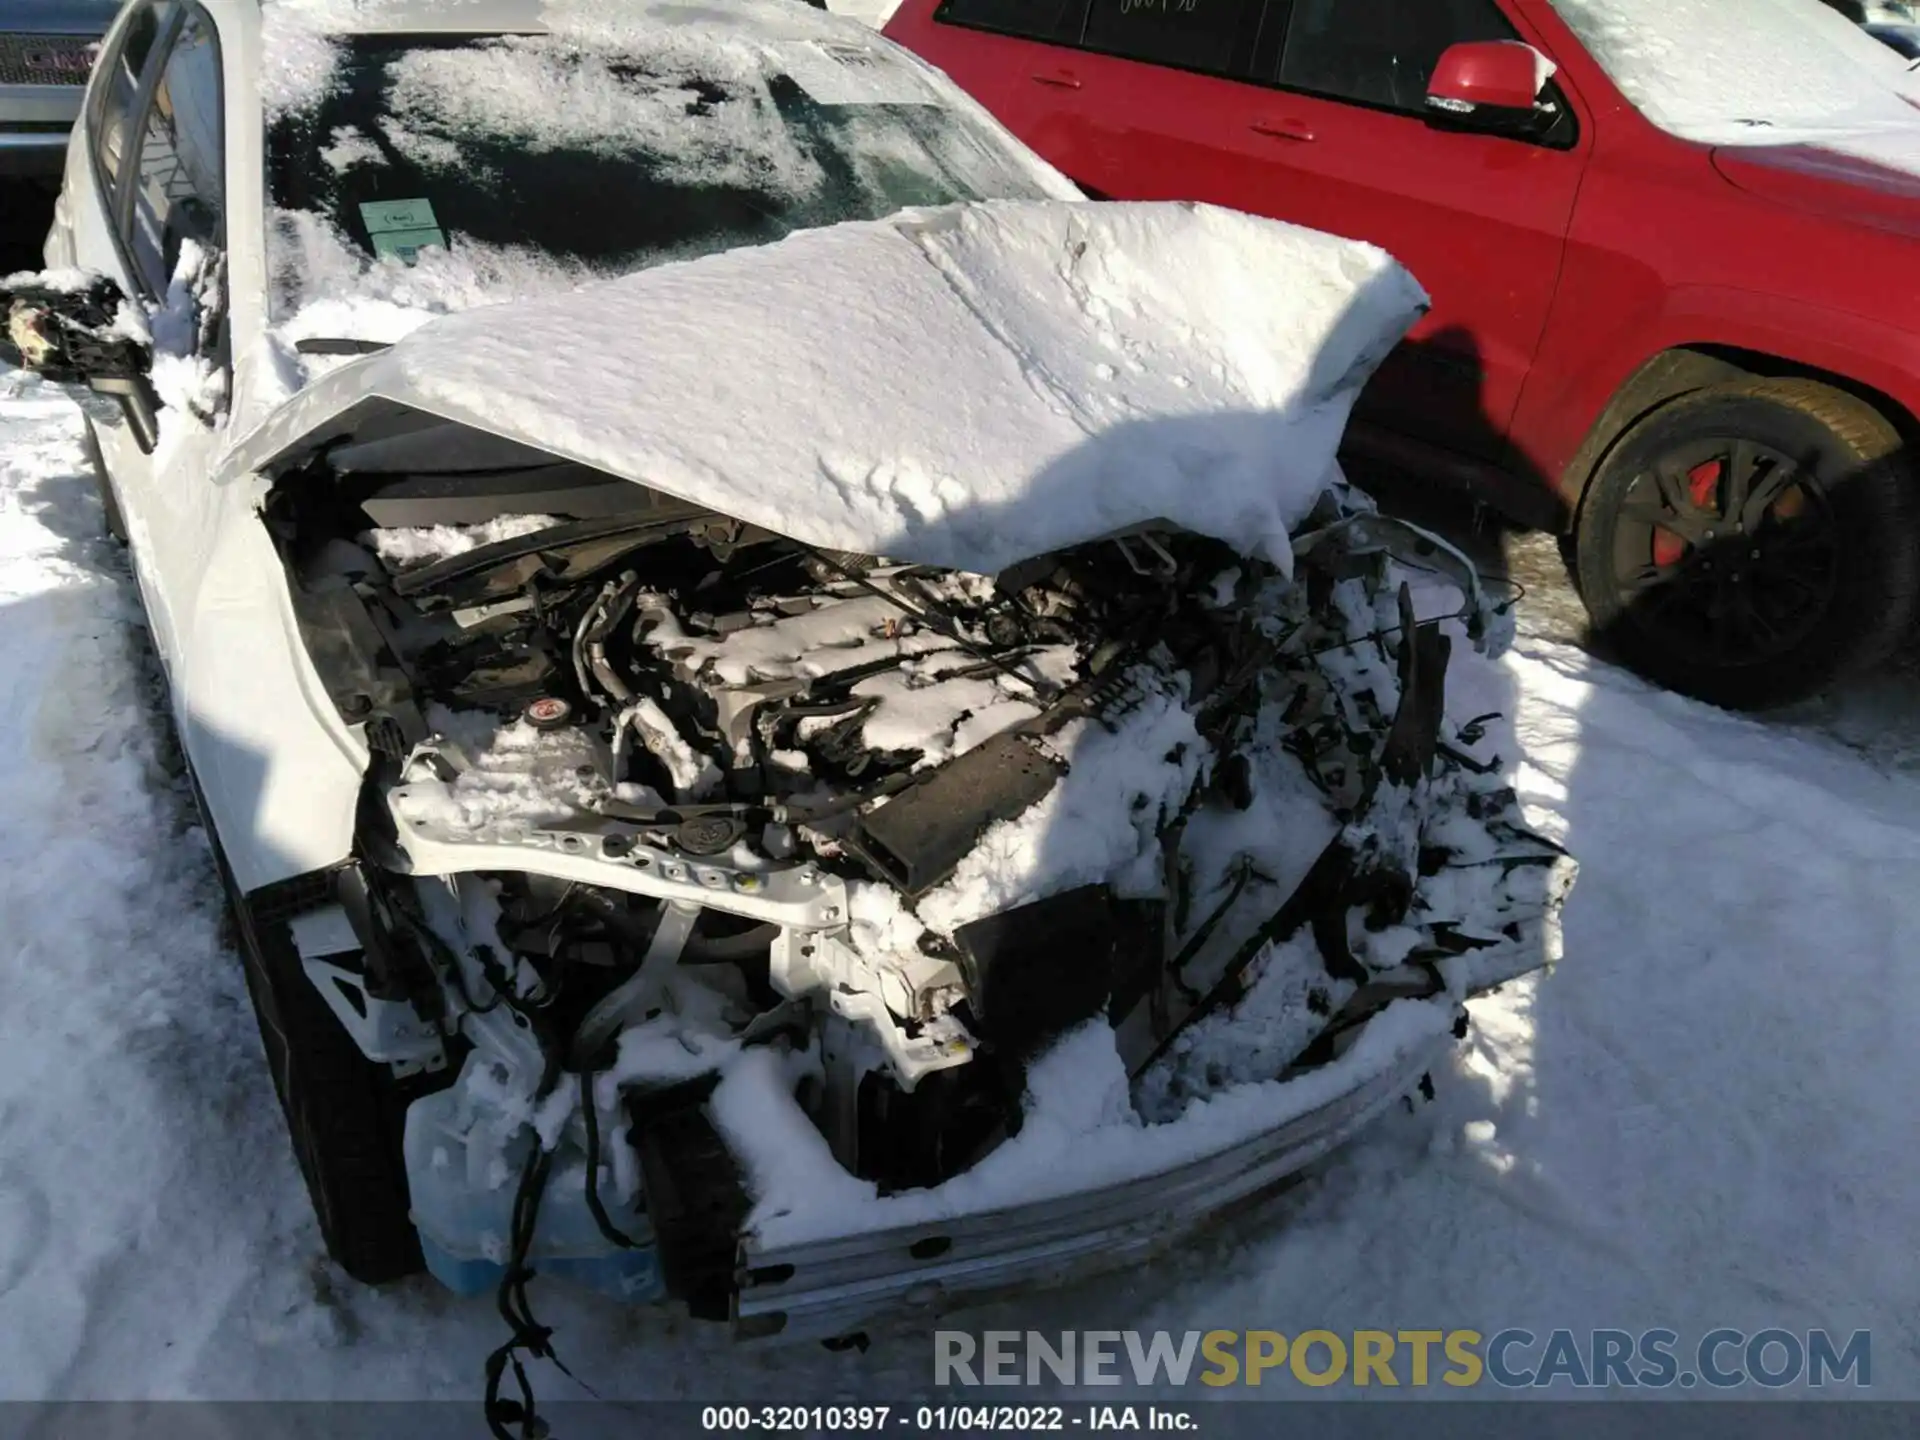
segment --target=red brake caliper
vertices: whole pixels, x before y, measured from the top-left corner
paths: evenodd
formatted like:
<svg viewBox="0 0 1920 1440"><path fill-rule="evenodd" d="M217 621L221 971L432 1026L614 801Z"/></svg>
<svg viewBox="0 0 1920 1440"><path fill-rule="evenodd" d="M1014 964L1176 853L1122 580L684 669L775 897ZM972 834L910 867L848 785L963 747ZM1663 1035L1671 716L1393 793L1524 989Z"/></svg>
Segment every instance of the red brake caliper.
<svg viewBox="0 0 1920 1440"><path fill-rule="evenodd" d="M1701 509L1711 509L1715 506L1723 462L1716 459L1705 462L1688 472L1689 496L1694 506ZM1653 563L1664 568L1676 564L1682 559L1688 547L1680 536L1664 530L1656 530L1653 537Z"/></svg>

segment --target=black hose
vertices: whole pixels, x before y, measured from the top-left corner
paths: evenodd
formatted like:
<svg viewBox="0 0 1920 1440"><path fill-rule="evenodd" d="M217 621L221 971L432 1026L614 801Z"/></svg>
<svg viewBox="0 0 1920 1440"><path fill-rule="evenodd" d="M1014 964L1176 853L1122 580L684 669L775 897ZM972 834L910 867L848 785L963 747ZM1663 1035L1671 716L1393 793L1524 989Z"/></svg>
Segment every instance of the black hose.
<svg viewBox="0 0 1920 1440"><path fill-rule="evenodd" d="M536 1412L534 1395L519 1353L550 1361L563 1374L594 1393L576 1378L550 1345L553 1331L534 1316L526 1289L537 1273L527 1261L536 1232L539 1209L552 1168L554 1154L543 1146L537 1131L518 1183L512 1208L509 1257L496 1298L498 1310L512 1332L507 1341L489 1355L485 1367L484 1415L494 1440L544 1440L548 1429ZM549 1049L544 1075L536 1095L536 1105L552 1094L562 1075L561 1067ZM511 1369L521 1399L504 1399L500 1393L507 1369ZM517 1437L509 1427L518 1426Z"/></svg>
<svg viewBox="0 0 1920 1440"><path fill-rule="evenodd" d="M549 1359L564 1373L571 1374L551 1348L552 1329L537 1322L527 1297L526 1286L537 1274L527 1262L537 1222L539 1207L552 1166L552 1153L544 1149L536 1133L515 1193L510 1231L512 1248L497 1296L497 1309L511 1330L508 1340L490 1354L485 1365L486 1385L484 1410L489 1428L496 1440L539 1440L546 1432L536 1413L534 1395L519 1353L523 1350L534 1359ZM510 1366L521 1398L517 1402L504 1399L500 1393L504 1376ZM518 1437L507 1427L518 1425Z"/></svg>
<svg viewBox="0 0 1920 1440"><path fill-rule="evenodd" d="M951 640L983 664L1022 681L1045 697L1057 688L1044 676L1019 669L1017 661L998 656L976 644L964 634L958 618L928 597L924 597L935 613L930 615L909 604L890 591L876 584L868 577L839 563L825 552L796 541L804 551L847 581L875 595L926 628Z"/></svg>
<svg viewBox="0 0 1920 1440"><path fill-rule="evenodd" d="M855 810L877 799L892 795L911 786L922 777L912 771L902 771L876 785L855 793L809 805L797 805L782 807L780 819L789 824L811 824Z"/></svg>
<svg viewBox="0 0 1920 1440"><path fill-rule="evenodd" d="M603 1237L620 1249L639 1249L639 1243L615 1227L598 1193L598 1174L600 1154L600 1141L597 1111L593 1089L593 1074L582 1069L579 1078L586 1142L586 1170L585 1193L588 1208Z"/></svg>
<svg viewBox="0 0 1920 1440"><path fill-rule="evenodd" d="M609 797L601 796L593 799L590 805L592 811L608 819L639 826L676 825L685 819L719 815L750 821L771 819L771 812L765 804L729 803L685 805L671 805L654 808L635 805Z"/></svg>
<svg viewBox="0 0 1920 1440"><path fill-rule="evenodd" d="M591 804L593 812L609 820L644 827L676 825L687 819L724 816L748 823L808 824L849 812L882 797L891 796L922 778L913 772L901 772L868 789L812 804L725 803L669 806L652 809L605 797L597 798Z"/></svg>

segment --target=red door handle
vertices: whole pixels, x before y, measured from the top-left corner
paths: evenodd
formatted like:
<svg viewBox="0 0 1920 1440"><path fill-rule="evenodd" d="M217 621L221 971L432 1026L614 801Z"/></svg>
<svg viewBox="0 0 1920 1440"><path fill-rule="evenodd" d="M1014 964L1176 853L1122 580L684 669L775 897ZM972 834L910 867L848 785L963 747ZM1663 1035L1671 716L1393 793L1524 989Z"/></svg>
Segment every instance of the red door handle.
<svg viewBox="0 0 1920 1440"><path fill-rule="evenodd" d="M1069 71L1059 71L1051 73L1035 73L1030 77L1035 83L1056 88L1076 90L1081 89L1081 81Z"/></svg>
<svg viewBox="0 0 1920 1440"><path fill-rule="evenodd" d="M1253 121L1250 127L1254 132L1268 137L1310 143L1315 138L1314 131L1306 122L1292 119L1278 120L1262 120Z"/></svg>

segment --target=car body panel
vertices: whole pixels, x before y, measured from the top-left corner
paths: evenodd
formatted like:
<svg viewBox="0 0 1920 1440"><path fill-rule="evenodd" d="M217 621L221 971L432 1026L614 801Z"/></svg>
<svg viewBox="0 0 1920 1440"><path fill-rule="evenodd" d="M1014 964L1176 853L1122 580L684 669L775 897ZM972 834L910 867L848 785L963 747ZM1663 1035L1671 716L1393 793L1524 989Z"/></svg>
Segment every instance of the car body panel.
<svg viewBox="0 0 1920 1440"><path fill-rule="evenodd" d="M935 207L797 233L780 242L650 269L566 294L488 306L434 320L382 352L318 379L294 403L303 424L326 436L339 430L337 415L374 395L557 455L809 544L985 573L1129 527L1162 520L1282 559L1292 530L1316 500L1359 383L1420 314L1425 294L1382 252L1230 211L1189 205L1040 200ZM655 335L680 364L640 374L615 364L553 362L545 376L516 371L527 352L617 355L631 335ZM1109 288L1143 255L1205 260L1162 274L1096 318L1081 284L1061 279L1073 266ZM744 438L737 418L748 406L805 393L808 411ZM299 427L273 421L273 439L242 445L250 466L277 462L274 447ZM894 364L922 348L946 357L939 370ZM1204 372L1184 362L1194 342L1220 357ZM990 403L954 404L958 376ZM1291 273L1299 287L1264 285Z"/></svg>
<svg viewBox="0 0 1920 1440"><path fill-rule="evenodd" d="M1084 187L1113 199L1197 199L1259 213L1382 246L1417 271L1435 304L1383 368L1363 403L1362 414L1404 416L1456 449L1496 454L1499 430L1510 416L1547 315L1584 160L1583 146L1560 151L1434 131L1419 117L1087 51L1041 55L1031 42L943 24L936 27L929 4L909 4L897 12L886 33L954 64L963 84L992 87L1015 131ZM1506 257L1498 268L1482 264L1490 244Z"/></svg>
<svg viewBox="0 0 1920 1440"><path fill-rule="evenodd" d="M1744 192L1819 217L1841 217L1855 224L1884 228L1909 240L1920 238L1920 175L1895 169L1866 158L1798 144L1773 147L1720 147L1713 152L1713 164L1720 175Z"/></svg>
<svg viewBox="0 0 1920 1440"><path fill-rule="evenodd" d="M206 581L195 593L189 651L172 669L172 706L236 883L247 894L291 878L328 869L349 857L368 754L363 727L348 727L329 700L297 631L287 592L284 569L244 487L222 487L205 560Z"/></svg>

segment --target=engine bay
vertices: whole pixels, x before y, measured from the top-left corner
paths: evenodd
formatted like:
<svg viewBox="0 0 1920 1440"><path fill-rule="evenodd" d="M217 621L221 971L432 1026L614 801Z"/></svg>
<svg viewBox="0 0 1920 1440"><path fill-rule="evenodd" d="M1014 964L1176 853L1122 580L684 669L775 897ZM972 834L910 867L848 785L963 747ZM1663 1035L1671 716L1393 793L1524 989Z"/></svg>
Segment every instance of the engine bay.
<svg viewBox="0 0 1920 1440"><path fill-rule="evenodd" d="M1034 1060L1082 1025L1108 1026L1141 1121L1164 1122L1223 1084L1296 1075L1339 1056L1396 999L1457 996L1531 967L1565 886L1559 850L1527 831L1473 728L1446 720L1443 691L1450 640L1392 579L1384 525L1359 496L1330 493L1286 577L1217 541L1165 528L1110 535L987 577L812 546L537 454L476 466L443 434L425 448L400 437L340 445L279 476L262 513L288 571L294 614L320 683L371 755L344 927L295 922L302 962L370 1060L446 1083L409 1112L408 1169L422 1235L456 1249L473 1192L509 1196L505 1178L556 1147L571 1154L600 1234L651 1227L669 1288L703 1313L725 1314L734 1232L771 1172L747 1136L718 1137L699 1106L731 1059L756 1048L787 1056L774 1104L823 1139L839 1168L885 1195L944 1185L1021 1133ZM1461 615L1476 640L1499 616L1460 562ZM710 1197L668 1245L659 1194Z"/></svg>

